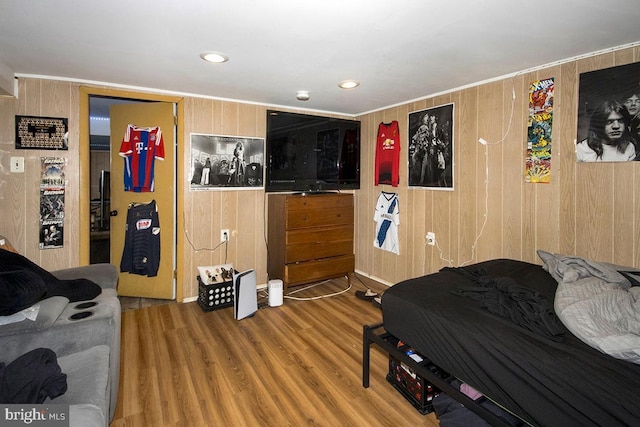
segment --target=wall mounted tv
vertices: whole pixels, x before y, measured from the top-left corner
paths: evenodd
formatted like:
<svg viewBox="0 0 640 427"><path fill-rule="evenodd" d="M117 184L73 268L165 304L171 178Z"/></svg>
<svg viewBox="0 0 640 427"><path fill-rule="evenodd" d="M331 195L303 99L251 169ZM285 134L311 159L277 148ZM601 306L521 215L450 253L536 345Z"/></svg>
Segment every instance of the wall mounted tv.
<svg viewBox="0 0 640 427"><path fill-rule="evenodd" d="M266 152L266 168L265 191L318 192L360 188L360 121L342 119L295 113L267 110Z"/></svg>

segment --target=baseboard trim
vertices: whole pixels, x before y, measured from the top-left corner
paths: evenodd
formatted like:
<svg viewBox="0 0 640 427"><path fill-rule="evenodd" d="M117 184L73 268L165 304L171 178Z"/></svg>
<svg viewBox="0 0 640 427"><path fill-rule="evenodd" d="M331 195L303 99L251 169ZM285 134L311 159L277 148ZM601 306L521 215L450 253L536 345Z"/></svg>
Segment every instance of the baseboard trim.
<svg viewBox="0 0 640 427"><path fill-rule="evenodd" d="M366 277L388 287L394 286L393 285L393 283L388 282L380 278L366 273L362 271L355 269L355 273Z"/></svg>
<svg viewBox="0 0 640 427"><path fill-rule="evenodd" d="M356 274L361 275L377 282L385 286L389 287L393 286L393 284L375 276L366 273L362 271L356 269L355 272ZM198 296L183 298L182 303L187 303L194 302L198 300ZM257 286L257 291L265 290L267 288L267 284L261 284Z"/></svg>

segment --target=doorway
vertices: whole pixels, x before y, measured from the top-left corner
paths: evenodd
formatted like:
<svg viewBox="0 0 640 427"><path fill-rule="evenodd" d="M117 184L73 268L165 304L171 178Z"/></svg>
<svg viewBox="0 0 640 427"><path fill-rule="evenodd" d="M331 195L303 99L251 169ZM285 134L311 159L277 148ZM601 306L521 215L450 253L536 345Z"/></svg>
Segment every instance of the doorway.
<svg viewBox="0 0 640 427"><path fill-rule="evenodd" d="M80 160L80 186L79 251L81 264L85 265L91 263L91 240L92 220L94 232L101 232L110 236L112 229L106 215L111 211L110 207L105 207L105 190L102 190L104 197L100 197L100 181L104 182L102 171L111 172L111 165L107 166L106 160L102 165L96 160L91 160L90 114L98 110L90 108L91 101L99 100L108 107L114 103L148 102L153 101L172 103L175 107L175 111L177 118L177 129L175 143L169 148L175 151L174 181L176 185L174 206L182 206L183 202L182 190L175 177L183 175L183 168L181 160L183 153L178 152L176 147L182 146L184 107L182 98L173 96L156 95L119 90L88 87L80 87L80 144L79 148ZM183 300L182 271L182 262L180 258L178 249L183 243L183 236L175 233L167 238L167 244L172 247L173 256L171 262L175 266L171 274L175 282L173 297L179 302ZM183 222L182 217L175 215L175 209L172 218L174 229L180 229ZM104 208L102 222L98 221L100 210ZM103 151L103 157L109 152L104 149L92 151ZM118 266L120 262L114 262L111 255L112 263ZM100 157L100 153L94 153L94 157ZM96 211L95 204L102 205ZM110 176L112 181L119 178ZM92 174L94 183L92 189Z"/></svg>
<svg viewBox="0 0 640 427"><path fill-rule="evenodd" d="M90 215L90 264L111 262L111 252L110 248L111 238L111 209L110 198L111 174L110 111L111 106L139 102L134 100L91 95L89 99L89 135L90 157L90 199L89 203Z"/></svg>

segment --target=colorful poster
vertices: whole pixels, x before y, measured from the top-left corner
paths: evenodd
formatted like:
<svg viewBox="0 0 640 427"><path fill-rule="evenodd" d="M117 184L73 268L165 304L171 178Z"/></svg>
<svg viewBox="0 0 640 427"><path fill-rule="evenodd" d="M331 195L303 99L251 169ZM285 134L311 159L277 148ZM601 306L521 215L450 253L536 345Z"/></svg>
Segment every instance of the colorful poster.
<svg viewBox="0 0 640 427"><path fill-rule="evenodd" d="M66 159L61 157L41 157L41 164L40 193L40 230L39 249L50 249L63 247L64 233L65 197L65 184L66 186L65 173Z"/></svg>
<svg viewBox="0 0 640 427"><path fill-rule="evenodd" d="M525 179L526 182L535 183L547 183L551 182L551 153L553 106L554 78L550 78L532 82L529 89L529 109Z"/></svg>

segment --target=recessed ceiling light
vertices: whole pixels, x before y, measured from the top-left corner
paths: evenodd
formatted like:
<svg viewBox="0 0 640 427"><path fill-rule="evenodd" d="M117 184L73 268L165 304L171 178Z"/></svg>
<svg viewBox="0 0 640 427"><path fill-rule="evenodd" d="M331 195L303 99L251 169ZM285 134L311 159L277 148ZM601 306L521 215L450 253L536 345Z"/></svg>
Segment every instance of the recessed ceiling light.
<svg viewBox="0 0 640 427"><path fill-rule="evenodd" d="M353 80L345 80L338 83L338 86L343 89L351 89L356 87L360 85L360 82Z"/></svg>
<svg viewBox="0 0 640 427"><path fill-rule="evenodd" d="M203 52L199 55L203 60L214 63L223 63L228 61L229 57L228 56L223 54L223 53L211 51L206 51L208 52Z"/></svg>

